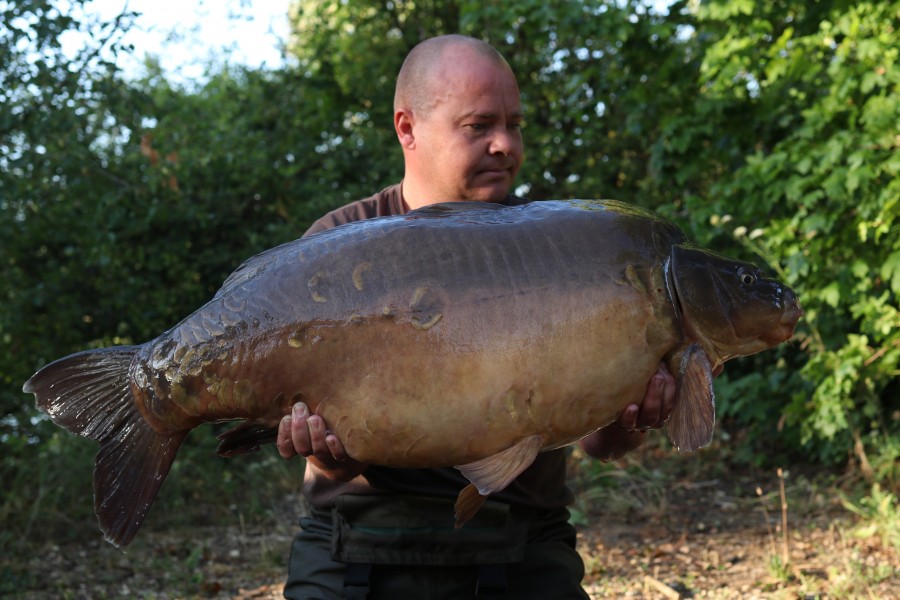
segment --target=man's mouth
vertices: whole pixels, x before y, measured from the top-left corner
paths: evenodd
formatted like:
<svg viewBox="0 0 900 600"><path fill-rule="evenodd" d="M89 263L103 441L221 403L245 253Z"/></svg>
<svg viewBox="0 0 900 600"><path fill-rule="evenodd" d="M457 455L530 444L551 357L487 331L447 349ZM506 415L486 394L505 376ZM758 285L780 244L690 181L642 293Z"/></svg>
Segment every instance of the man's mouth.
<svg viewBox="0 0 900 600"><path fill-rule="evenodd" d="M491 167L482 169L478 171L478 174L492 175L497 176L508 176L511 172L511 167L497 166L499 167Z"/></svg>

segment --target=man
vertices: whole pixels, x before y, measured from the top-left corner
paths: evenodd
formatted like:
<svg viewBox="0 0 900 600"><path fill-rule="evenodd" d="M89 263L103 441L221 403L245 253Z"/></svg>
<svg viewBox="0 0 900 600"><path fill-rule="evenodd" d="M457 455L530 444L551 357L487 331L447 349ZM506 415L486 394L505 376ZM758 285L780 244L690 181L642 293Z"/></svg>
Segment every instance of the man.
<svg viewBox="0 0 900 600"><path fill-rule="evenodd" d="M469 525L452 531L452 505L457 494L467 483L455 469L392 469L361 464L347 457L338 438L329 432L323 420L300 404L280 423L277 446L283 458L299 454L308 458L303 490L310 510L293 545L285 598L455 598L493 597L557 599L587 597L580 585L583 569L565 506L573 500L566 486L564 450L545 452L507 488L495 495ZM355 220L405 212L431 204L450 201L481 201L516 205L527 201L508 194L524 156L520 127L523 119L515 75L500 54L488 44L462 36L443 36L423 42L410 52L398 75L394 107L394 126L404 154L405 179L372 197L331 212L312 226L307 234ZM617 422L580 441L589 455L610 461L643 443L644 428L661 427L674 405L674 380L663 368L652 378L642 405L629 405Z"/></svg>

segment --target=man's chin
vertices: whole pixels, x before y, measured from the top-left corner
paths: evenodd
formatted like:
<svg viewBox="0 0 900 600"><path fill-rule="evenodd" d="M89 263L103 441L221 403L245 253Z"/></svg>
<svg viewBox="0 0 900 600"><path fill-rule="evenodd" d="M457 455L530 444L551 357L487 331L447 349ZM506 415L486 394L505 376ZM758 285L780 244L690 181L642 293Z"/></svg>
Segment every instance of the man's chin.
<svg viewBox="0 0 900 600"><path fill-rule="evenodd" d="M508 195L511 185L511 181L505 179L505 181L486 186L482 185L470 190L467 195L467 199L472 201L489 202L495 203L504 201Z"/></svg>

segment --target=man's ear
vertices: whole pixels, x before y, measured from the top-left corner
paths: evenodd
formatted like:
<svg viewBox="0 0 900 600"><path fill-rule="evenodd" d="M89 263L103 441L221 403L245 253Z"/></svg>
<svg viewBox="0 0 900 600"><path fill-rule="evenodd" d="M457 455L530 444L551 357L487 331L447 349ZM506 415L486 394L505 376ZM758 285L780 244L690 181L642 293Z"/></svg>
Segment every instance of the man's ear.
<svg viewBox="0 0 900 600"><path fill-rule="evenodd" d="M394 123L399 142L404 149L411 150L415 148L415 137L413 132L414 126L414 115L410 109L397 109L394 114Z"/></svg>

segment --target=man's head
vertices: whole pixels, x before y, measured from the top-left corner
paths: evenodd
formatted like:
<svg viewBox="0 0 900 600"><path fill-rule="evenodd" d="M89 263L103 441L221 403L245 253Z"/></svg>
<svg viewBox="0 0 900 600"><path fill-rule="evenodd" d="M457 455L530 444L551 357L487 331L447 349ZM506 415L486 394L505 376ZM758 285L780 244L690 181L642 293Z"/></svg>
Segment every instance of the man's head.
<svg viewBox="0 0 900 600"><path fill-rule="evenodd" d="M520 129L522 114L519 93L514 74L502 56L488 44L466 36L452 35L433 38L422 42L410 52L398 76L394 107L395 128L404 153L406 171L403 186L404 197L411 208L438 202L459 200L500 201L507 195L524 156Z"/></svg>

